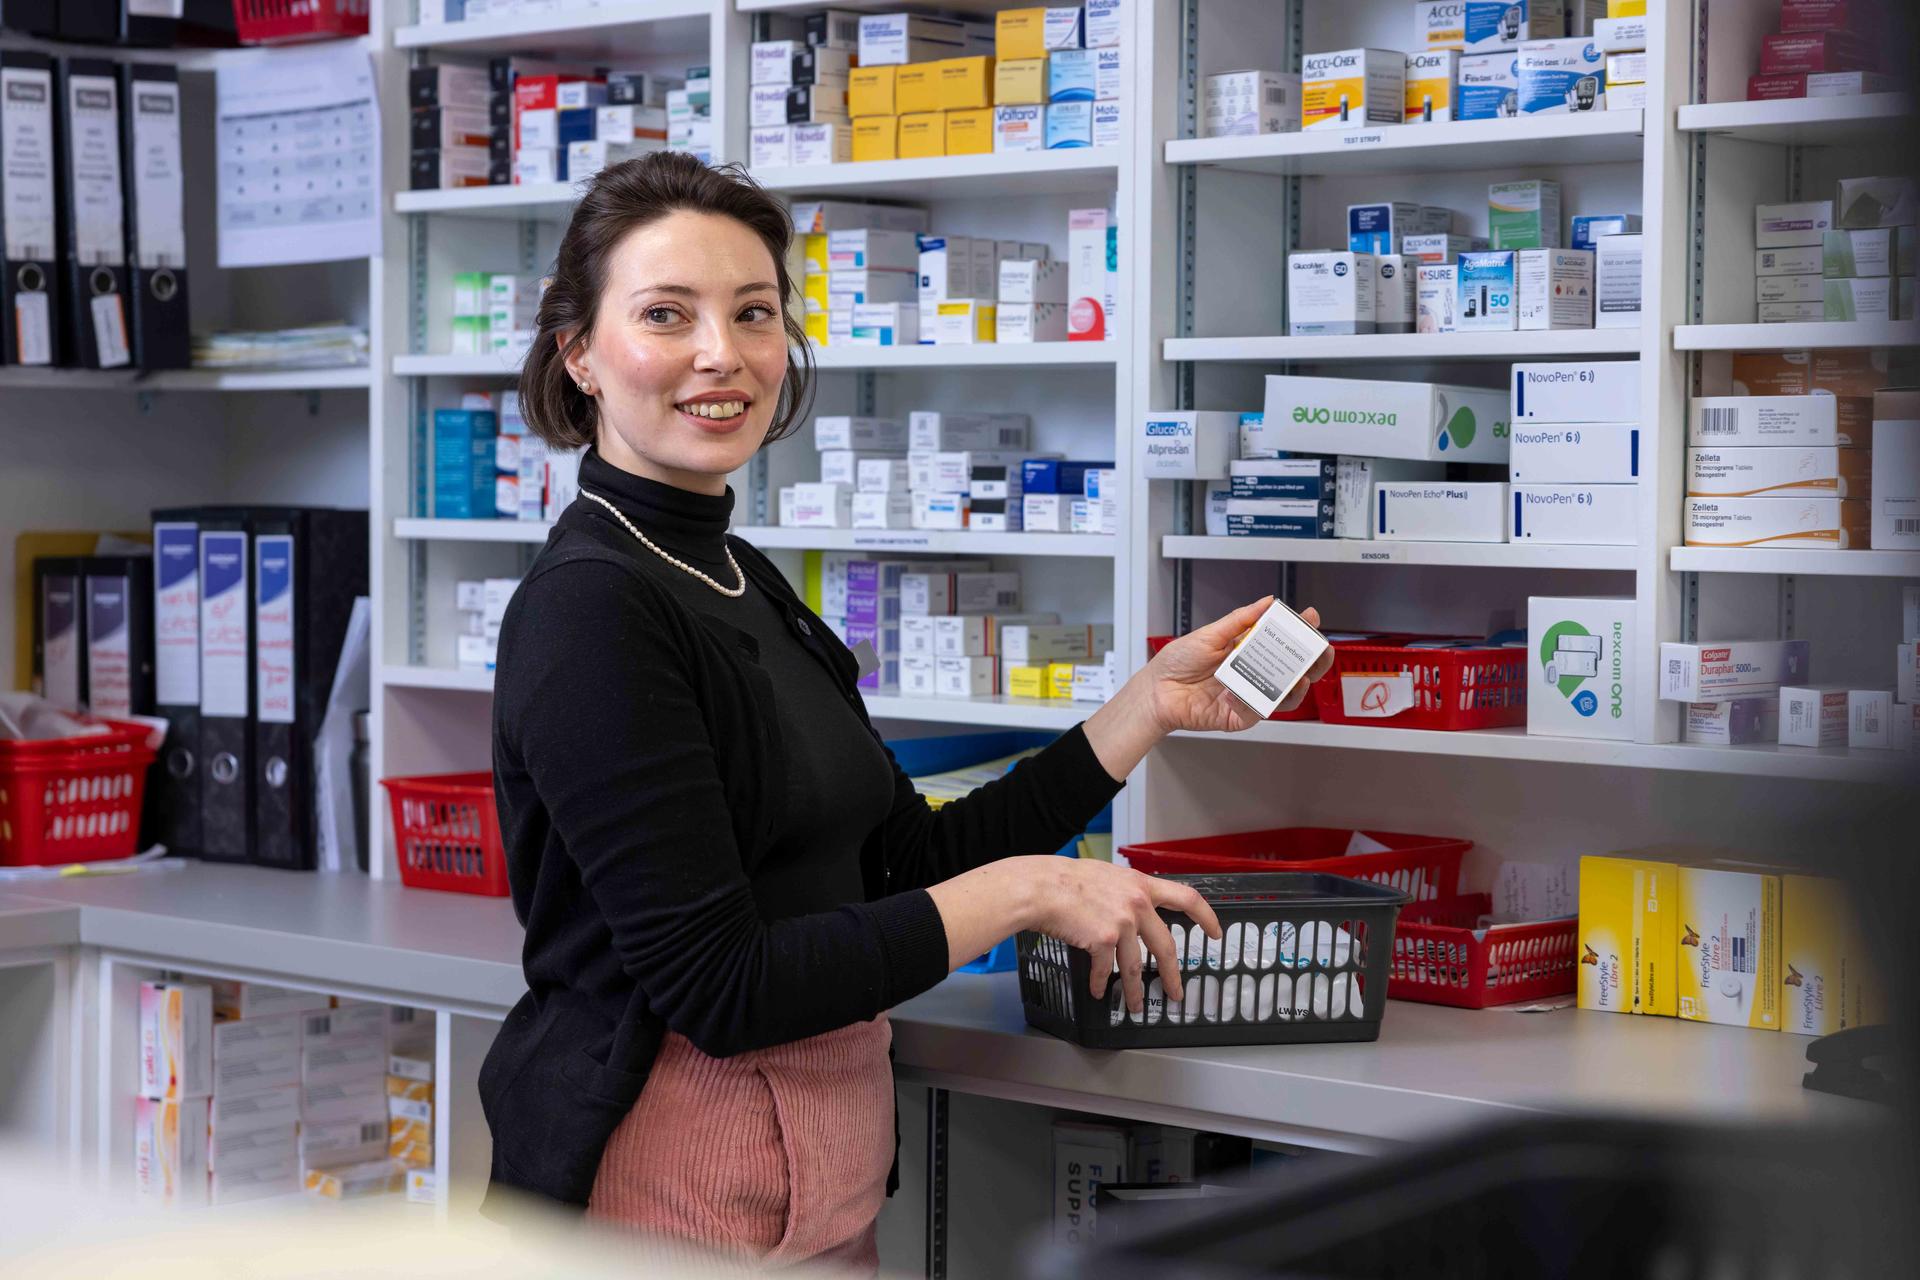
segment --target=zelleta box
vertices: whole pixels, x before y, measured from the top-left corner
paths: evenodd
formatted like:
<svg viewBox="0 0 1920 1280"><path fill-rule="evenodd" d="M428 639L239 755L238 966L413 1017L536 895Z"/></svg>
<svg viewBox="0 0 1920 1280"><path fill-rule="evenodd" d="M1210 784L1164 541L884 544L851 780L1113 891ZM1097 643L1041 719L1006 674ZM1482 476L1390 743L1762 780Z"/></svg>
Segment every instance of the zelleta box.
<svg viewBox="0 0 1920 1280"><path fill-rule="evenodd" d="M1874 457L1872 451L1816 446L1687 449L1686 492L1688 496L1745 497L1759 496L1792 497L1805 494L1862 499L1869 498Z"/></svg>
<svg viewBox="0 0 1920 1280"><path fill-rule="evenodd" d="M1843 550L1870 547L1870 513L1868 501L1827 497L1781 497L1685 498L1683 533L1686 546L1739 547L1749 546L1798 547Z"/></svg>
<svg viewBox="0 0 1920 1280"><path fill-rule="evenodd" d="M1512 484L1512 541L1517 542L1595 545L1634 545L1638 495L1637 485L1556 483L1552 484Z"/></svg>
<svg viewBox="0 0 1920 1280"><path fill-rule="evenodd" d="M1780 1029L1781 934L1779 877L1755 872L1682 867L1678 871L1678 962L1676 972L1677 1015L1682 1019L1767 1030Z"/></svg>
<svg viewBox="0 0 1920 1280"><path fill-rule="evenodd" d="M1810 646L1806 640L1752 640L1699 643L1666 642L1661 645L1661 699L1694 702L1773 694L1783 686L1804 682L1810 659Z"/></svg>
<svg viewBox="0 0 1920 1280"><path fill-rule="evenodd" d="M1577 1004L1582 1009L1673 1017L1677 1006L1674 982L1677 944L1677 869L1672 864L1621 857L1582 856L1580 868L1579 952Z"/></svg>
<svg viewBox="0 0 1920 1280"><path fill-rule="evenodd" d="M1693 397L1689 402L1688 443L1695 446L1814 446L1870 448L1873 437L1871 400L1822 394Z"/></svg>
<svg viewBox="0 0 1920 1280"><path fill-rule="evenodd" d="M1324 637L1282 602L1276 599L1248 632L1239 639L1215 674L1217 680L1263 719L1269 717L1306 676L1329 647Z"/></svg>
<svg viewBox="0 0 1920 1280"><path fill-rule="evenodd" d="M1528 675L1527 728L1528 734L1631 740L1633 736L1633 664L1627 655L1637 607L1632 599L1531 597L1528 601Z"/></svg>

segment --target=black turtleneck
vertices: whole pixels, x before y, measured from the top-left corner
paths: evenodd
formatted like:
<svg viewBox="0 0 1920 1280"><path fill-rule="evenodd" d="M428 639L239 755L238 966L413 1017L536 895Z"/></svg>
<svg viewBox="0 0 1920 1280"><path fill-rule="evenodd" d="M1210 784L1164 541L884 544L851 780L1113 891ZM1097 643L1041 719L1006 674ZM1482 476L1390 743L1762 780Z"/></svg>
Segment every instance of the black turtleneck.
<svg viewBox="0 0 1920 1280"><path fill-rule="evenodd" d="M493 785L512 901L526 932L522 962L529 990L503 1023L479 1076L480 1095L493 1133L494 1180L584 1205L607 1140L638 1096L668 1028L714 1057L790 1042L866 1020L928 989L947 974L947 933L927 888L1000 856L1051 852L1077 833L1117 792L1078 727L1004 777L933 811L886 751L863 709L853 657L755 547L725 534L732 497L691 494L620 471L590 451L580 468L581 489L605 497L664 550L732 587L731 549L748 584L740 598L727 598L647 549L608 511L583 496L568 507L515 593L501 627L493 709Z"/></svg>

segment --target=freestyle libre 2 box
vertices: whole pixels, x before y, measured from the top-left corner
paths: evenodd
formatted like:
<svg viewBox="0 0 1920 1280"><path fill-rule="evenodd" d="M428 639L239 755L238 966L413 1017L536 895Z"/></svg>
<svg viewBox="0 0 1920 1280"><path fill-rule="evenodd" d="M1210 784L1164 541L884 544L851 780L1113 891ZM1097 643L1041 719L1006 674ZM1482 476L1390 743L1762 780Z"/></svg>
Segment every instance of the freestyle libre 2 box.
<svg viewBox="0 0 1920 1280"><path fill-rule="evenodd" d="M1762 873L1681 866L1678 872L1678 947L1675 980L1677 1015L1681 1019L1768 1030L1780 1029L1781 890L1779 876Z"/></svg>
<svg viewBox="0 0 1920 1280"><path fill-rule="evenodd" d="M1818 1036L1880 1021L1884 1016L1884 992L1857 903L1844 881L1822 877L1781 875L1781 1029L1798 1034Z"/></svg>
<svg viewBox="0 0 1920 1280"><path fill-rule="evenodd" d="M1628 858L1588 855L1581 858L1579 901L1579 944L1577 1004L1580 1009L1673 1017L1677 1007L1674 979L1677 943L1677 868L1669 863Z"/></svg>

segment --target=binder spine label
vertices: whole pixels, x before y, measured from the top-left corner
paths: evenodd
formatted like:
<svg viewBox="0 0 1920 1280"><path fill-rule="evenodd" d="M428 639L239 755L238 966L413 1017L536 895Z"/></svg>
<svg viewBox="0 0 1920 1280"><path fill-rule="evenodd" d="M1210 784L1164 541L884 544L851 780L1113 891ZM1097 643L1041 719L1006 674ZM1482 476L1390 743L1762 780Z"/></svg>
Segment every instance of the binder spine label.
<svg viewBox="0 0 1920 1280"><path fill-rule="evenodd" d="M202 714L209 716L244 718L248 713L249 614L247 596L247 534L236 532L208 532L201 536Z"/></svg>
<svg viewBox="0 0 1920 1280"><path fill-rule="evenodd" d="M197 527L191 523L159 523L154 526L155 566L155 670L157 703L164 706L196 706L200 701L200 610Z"/></svg>
<svg viewBox="0 0 1920 1280"><path fill-rule="evenodd" d="M134 159L136 266L147 269L185 267L185 243L178 83L156 81L134 81L129 89L133 98L131 152Z"/></svg>
<svg viewBox="0 0 1920 1280"><path fill-rule="evenodd" d="M88 619L88 679L90 708L97 716L126 717L133 714L128 590L130 585L125 577L89 577L86 584Z"/></svg>
<svg viewBox="0 0 1920 1280"><path fill-rule="evenodd" d="M295 660L293 600L293 538L286 535L261 535L256 541L256 583L257 601L255 617L256 679L256 719L261 723L293 723L295 718L294 698Z"/></svg>
<svg viewBox="0 0 1920 1280"><path fill-rule="evenodd" d="M50 576L44 578L42 604L43 650L43 697L60 707L75 708L80 704L81 655L79 651L79 581L74 576Z"/></svg>
<svg viewBox="0 0 1920 1280"><path fill-rule="evenodd" d="M127 13L134 16L179 20L183 17L184 0L126 0Z"/></svg>
<svg viewBox="0 0 1920 1280"><path fill-rule="evenodd" d="M73 176L75 257L84 266L118 266L124 264L124 237L116 85L111 77L77 75L70 78L70 116L73 136L68 139Z"/></svg>
<svg viewBox="0 0 1920 1280"><path fill-rule="evenodd" d="M50 71L23 67L0 67L0 160L4 160L4 205L0 207L0 220L4 221L6 259L16 262L34 261L48 263L55 257L56 227L52 78Z"/></svg>

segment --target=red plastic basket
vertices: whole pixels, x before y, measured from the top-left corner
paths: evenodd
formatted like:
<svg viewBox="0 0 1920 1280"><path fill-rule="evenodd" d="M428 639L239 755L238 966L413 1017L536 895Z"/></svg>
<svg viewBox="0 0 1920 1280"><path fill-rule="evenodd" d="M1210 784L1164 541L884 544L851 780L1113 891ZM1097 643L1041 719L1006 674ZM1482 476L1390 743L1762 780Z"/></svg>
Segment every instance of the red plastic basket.
<svg viewBox="0 0 1920 1280"><path fill-rule="evenodd" d="M1259 872L1323 872L1389 886L1408 894L1416 903L1458 893L1461 860L1473 844L1469 840L1367 830L1358 834L1387 847L1384 852L1346 854L1355 832L1345 829L1301 827L1277 829L1129 845L1119 850L1134 869L1153 874L1205 874Z"/></svg>
<svg viewBox="0 0 1920 1280"><path fill-rule="evenodd" d="M148 743L154 731L143 724L103 719L110 731L89 737L30 741L0 741L0 865L49 865L126 858L136 853L147 770L157 753Z"/></svg>
<svg viewBox="0 0 1920 1280"><path fill-rule="evenodd" d="M369 31L369 0L234 0L237 35L242 45L276 44L364 35Z"/></svg>
<svg viewBox="0 0 1920 1280"><path fill-rule="evenodd" d="M1396 645L1350 644L1335 646L1335 666L1328 676L1311 687L1321 720L1331 723L1458 731L1523 725L1526 717L1526 651L1522 648L1427 649ZM1391 715L1347 713L1344 696L1346 676L1377 676L1383 702L1393 681L1402 676L1411 676L1412 706ZM1362 708L1372 702L1366 689L1359 700Z"/></svg>
<svg viewBox="0 0 1920 1280"><path fill-rule="evenodd" d="M1476 936L1475 921L1491 909L1490 894L1468 894L1409 904L1402 912L1394 938L1388 992L1390 998L1476 1009L1528 1000L1560 997L1575 991L1577 967L1577 920L1569 918L1541 922L1490 926Z"/></svg>
<svg viewBox="0 0 1920 1280"><path fill-rule="evenodd" d="M382 779L389 796L401 879L405 886L501 897L510 893L490 773L475 772Z"/></svg>

